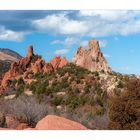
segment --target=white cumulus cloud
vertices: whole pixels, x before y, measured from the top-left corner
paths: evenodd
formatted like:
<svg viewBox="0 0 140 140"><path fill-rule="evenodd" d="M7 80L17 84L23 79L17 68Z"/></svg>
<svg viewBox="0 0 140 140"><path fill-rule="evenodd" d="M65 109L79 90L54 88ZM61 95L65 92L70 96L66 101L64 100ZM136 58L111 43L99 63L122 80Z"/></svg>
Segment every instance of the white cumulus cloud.
<svg viewBox="0 0 140 140"><path fill-rule="evenodd" d="M55 34L68 35L82 35L86 33L89 29L88 26L87 26L85 21L83 21L71 19L65 14L52 14L54 15L49 15L44 18L35 20L32 22L33 26L35 26L36 29L43 32L47 32Z"/></svg>
<svg viewBox="0 0 140 140"><path fill-rule="evenodd" d="M104 48L107 47L107 42L108 44L107 40L99 40L99 43L100 47Z"/></svg>
<svg viewBox="0 0 140 140"><path fill-rule="evenodd" d="M72 37L68 37L63 40L55 40L51 42L52 45L59 44L66 46L64 47L69 47L73 45L78 43L80 41L76 38Z"/></svg>
<svg viewBox="0 0 140 140"><path fill-rule="evenodd" d="M48 15L44 18L38 19L32 21L32 25L36 28L37 31L42 32L46 32L50 34L57 35L71 36L73 37L77 36L82 37L84 36L93 38L94 37L99 37L116 36L118 35L125 36L133 34L140 33L140 11L132 10L82 10L78 12L79 13L73 12L75 16L71 16L70 17L69 12L63 13L59 13ZM70 10L70 14L72 15L72 12ZM68 42L69 44L69 39Z"/></svg>
<svg viewBox="0 0 140 140"><path fill-rule="evenodd" d="M109 58L113 57L112 56L108 54L104 54L104 57Z"/></svg>
<svg viewBox="0 0 140 140"><path fill-rule="evenodd" d="M96 17L100 18L104 20L113 21L128 20L136 17L140 15L140 11L134 10L81 10L80 12L79 10L79 15L81 16L92 17Z"/></svg>
<svg viewBox="0 0 140 140"><path fill-rule="evenodd" d="M56 50L54 53L54 54L59 55L63 55L68 53L69 51L69 49L59 49L61 50Z"/></svg>
<svg viewBox="0 0 140 140"><path fill-rule="evenodd" d="M7 29L3 28L5 27L0 27L0 40L9 41L13 41L20 42L24 40L24 33L22 32L18 32Z"/></svg>

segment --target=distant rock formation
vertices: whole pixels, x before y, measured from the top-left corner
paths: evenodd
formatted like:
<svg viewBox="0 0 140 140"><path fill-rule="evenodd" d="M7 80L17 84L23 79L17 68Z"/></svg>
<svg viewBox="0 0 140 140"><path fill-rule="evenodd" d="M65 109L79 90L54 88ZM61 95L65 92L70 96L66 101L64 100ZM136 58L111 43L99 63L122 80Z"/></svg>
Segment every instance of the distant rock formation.
<svg viewBox="0 0 140 140"><path fill-rule="evenodd" d="M19 61L22 57L17 53L9 49L0 48L0 79L1 81L3 74L4 76L5 71L6 73L10 68L11 63Z"/></svg>
<svg viewBox="0 0 140 140"><path fill-rule="evenodd" d="M0 49L0 60L13 62L14 61L18 61L23 57L21 56L16 52L9 49L1 48Z"/></svg>
<svg viewBox="0 0 140 140"><path fill-rule="evenodd" d="M104 57L103 54L100 49L99 42L94 40L90 40L88 46L88 48L86 49L81 46L82 47L79 47L77 51L72 60L73 63L86 69L87 69L92 72L99 71L103 71L107 73L107 72L111 72L111 71L110 67L109 67L107 62Z"/></svg>
<svg viewBox="0 0 140 140"><path fill-rule="evenodd" d="M34 73L43 72L45 73L53 71L66 65L69 63L66 59L67 58L61 58L60 56L56 56L48 63L47 63L39 56L34 54L33 50L33 46L29 46L26 57L21 59L17 62L12 63L9 71L5 73L5 74L1 82L0 93L2 93L7 86L8 88L8 86L12 80L17 79L15 78L21 77L23 76L25 72L32 72Z"/></svg>

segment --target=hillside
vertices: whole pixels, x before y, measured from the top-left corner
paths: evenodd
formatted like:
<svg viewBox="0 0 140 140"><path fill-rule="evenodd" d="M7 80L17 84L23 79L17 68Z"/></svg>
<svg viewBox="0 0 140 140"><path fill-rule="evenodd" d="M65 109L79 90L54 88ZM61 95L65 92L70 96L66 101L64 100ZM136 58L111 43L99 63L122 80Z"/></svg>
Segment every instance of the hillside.
<svg viewBox="0 0 140 140"><path fill-rule="evenodd" d="M14 62L19 61L22 57L17 53L11 50L7 49L0 48L0 79L1 79L3 74L9 70L10 68L11 63Z"/></svg>
<svg viewBox="0 0 140 140"><path fill-rule="evenodd" d="M6 60L13 61L17 61L21 59L22 57L16 52L12 50L8 49L0 48L0 52L1 56L0 54L0 60Z"/></svg>
<svg viewBox="0 0 140 140"><path fill-rule="evenodd" d="M122 74L113 72L109 67L100 50L97 45L92 45L92 49L87 50L82 52L80 55L76 53L77 55L75 61L82 59L81 63L72 63L68 62L66 58L61 58L60 56L56 56L50 61L46 63L39 55L34 54L33 50L33 46L29 46L26 57L21 59L17 62L12 63L10 70L6 72L1 82L0 90L1 94L0 102L1 112L6 116L11 115L17 120L21 122L27 123L29 126L34 128L38 122L40 120L47 115L51 115L51 114L59 116L78 122L83 125L89 129L120 129L124 128L121 121L122 120L126 122L129 117L131 118L128 125L133 129L139 129L139 121L140 119L138 115L139 105L139 95L140 91L138 87L140 83L139 79L134 76L136 75L122 75ZM133 106L130 112L124 109L124 104L116 104L116 98L119 103L120 100L127 101L131 107L131 99L133 99ZM91 65L84 65L87 51L88 53L89 60L93 61L91 58L94 52L94 58L98 59L98 61L91 62ZM117 113L119 112L126 120L121 119L121 120L117 119L114 115L121 117ZM2 128L6 126L5 121L2 125ZM134 110L134 114L129 114ZM136 111L134 107L136 105L137 109ZM137 99L137 103L135 103L135 99ZM131 91L133 96L132 95L130 99ZM125 113L121 112L122 109ZM105 70L102 69L104 66ZM130 94L128 96L127 92Z"/></svg>

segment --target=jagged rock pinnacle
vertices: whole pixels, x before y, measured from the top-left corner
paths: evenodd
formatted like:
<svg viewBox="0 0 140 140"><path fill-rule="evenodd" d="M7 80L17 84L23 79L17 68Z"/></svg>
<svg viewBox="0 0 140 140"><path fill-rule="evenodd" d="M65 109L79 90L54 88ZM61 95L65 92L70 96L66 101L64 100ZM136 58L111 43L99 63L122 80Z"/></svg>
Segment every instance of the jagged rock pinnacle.
<svg viewBox="0 0 140 140"><path fill-rule="evenodd" d="M94 41L93 39L89 41L88 48L86 49L80 46L80 47L77 51L72 60L73 63L77 65L87 69L92 72L98 71L111 72L111 70L106 61L100 49L99 42L95 40Z"/></svg>
<svg viewBox="0 0 140 140"><path fill-rule="evenodd" d="M33 50L33 46L31 44L28 48L28 49L26 57L29 58L30 58L34 55Z"/></svg>

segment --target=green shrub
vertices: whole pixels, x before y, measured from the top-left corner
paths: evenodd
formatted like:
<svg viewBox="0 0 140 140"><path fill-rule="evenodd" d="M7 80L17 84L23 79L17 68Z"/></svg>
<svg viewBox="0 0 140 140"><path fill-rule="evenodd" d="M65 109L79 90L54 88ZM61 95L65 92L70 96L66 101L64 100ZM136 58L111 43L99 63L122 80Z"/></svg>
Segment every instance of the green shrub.
<svg viewBox="0 0 140 140"><path fill-rule="evenodd" d="M15 78L12 83L13 86L15 86L17 82L17 80Z"/></svg>
<svg viewBox="0 0 140 140"><path fill-rule="evenodd" d="M87 114L87 119L93 119L94 115L94 113L92 111Z"/></svg>
<svg viewBox="0 0 140 140"><path fill-rule="evenodd" d="M97 96L96 101L97 104L103 107L104 105L103 99L99 96Z"/></svg>
<svg viewBox="0 0 140 140"><path fill-rule="evenodd" d="M80 84L81 80L80 79L76 79L76 83L79 84Z"/></svg>
<svg viewBox="0 0 140 140"><path fill-rule="evenodd" d="M24 93L24 86L22 85L18 87L16 94L17 97Z"/></svg>
<svg viewBox="0 0 140 140"><path fill-rule="evenodd" d="M104 115L104 109L103 108L100 108L96 109L96 114L97 116L101 116Z"/></svg>
<svg viewBox="0 0 140 140"><path fill-rule="evenodd" d="M123 82L121 81L119 81L117 87L118 88L123 88L124 86L123 87Z"/></svg>
<svg viewBox="0 0 140 140"><path fill-rule="evenodd" d="M51 102L52 104L56 106L61 105L62 101L63 101L63 97L61 96L56 97L58 96L56 96Z"/></svg>
<svg viewBox="0 0 140 140"><path fill-rule="evenodd" d="M36 91L36 88L37 82L35 82L33 81L29 86L29 91L30 89L33 93L33 95Z"/></svg>
<svg viewBox="0 0 140 140"><path fill-rule="evenodd" d="M74 109L78 107L80 102L78 97L73 95L72 95L68 96L68 97L66 101L66 105L67 104L69 108Z"/></svg>
<svg viewBox="0 0 140 140"><path fill-rule="evenodd" d="M90 92L90 86L89 85L85 85L84 89L84 93L87 94L91 93Z"/></svg>
<svg viewBox="0 0 140 140"><path fill-rule="evenodd" d="M98 83L96 86L96 89L95 89L98 95L101 96L103 92L103 91L100 85Z"/></svg>
<svg viewBox="0 0 140 140"><path fill-rule="evenodd" d="M75 94L79 94L80 92L79 88L75 88L74 91Z"/></svg>
<svg viewBox="0 0 140 140"><path fill-rule="evenodd" d="M97 78L99 75L99 74L96 70L96 72L94 72L94 74Z"/></svg>
<svg viewBox="0 0 140 140"><path fill-rule="evenodd" d="M85 95L84 95L80 97L80 104L84 105L89 102L90 98L89 96Z"/></svg>
<svg viewBox="0 0 140 140"><path fill-rule="evenodd" d="M22 85L25 84L23 78L21 76L17 81L18 85Z"/></svg>

